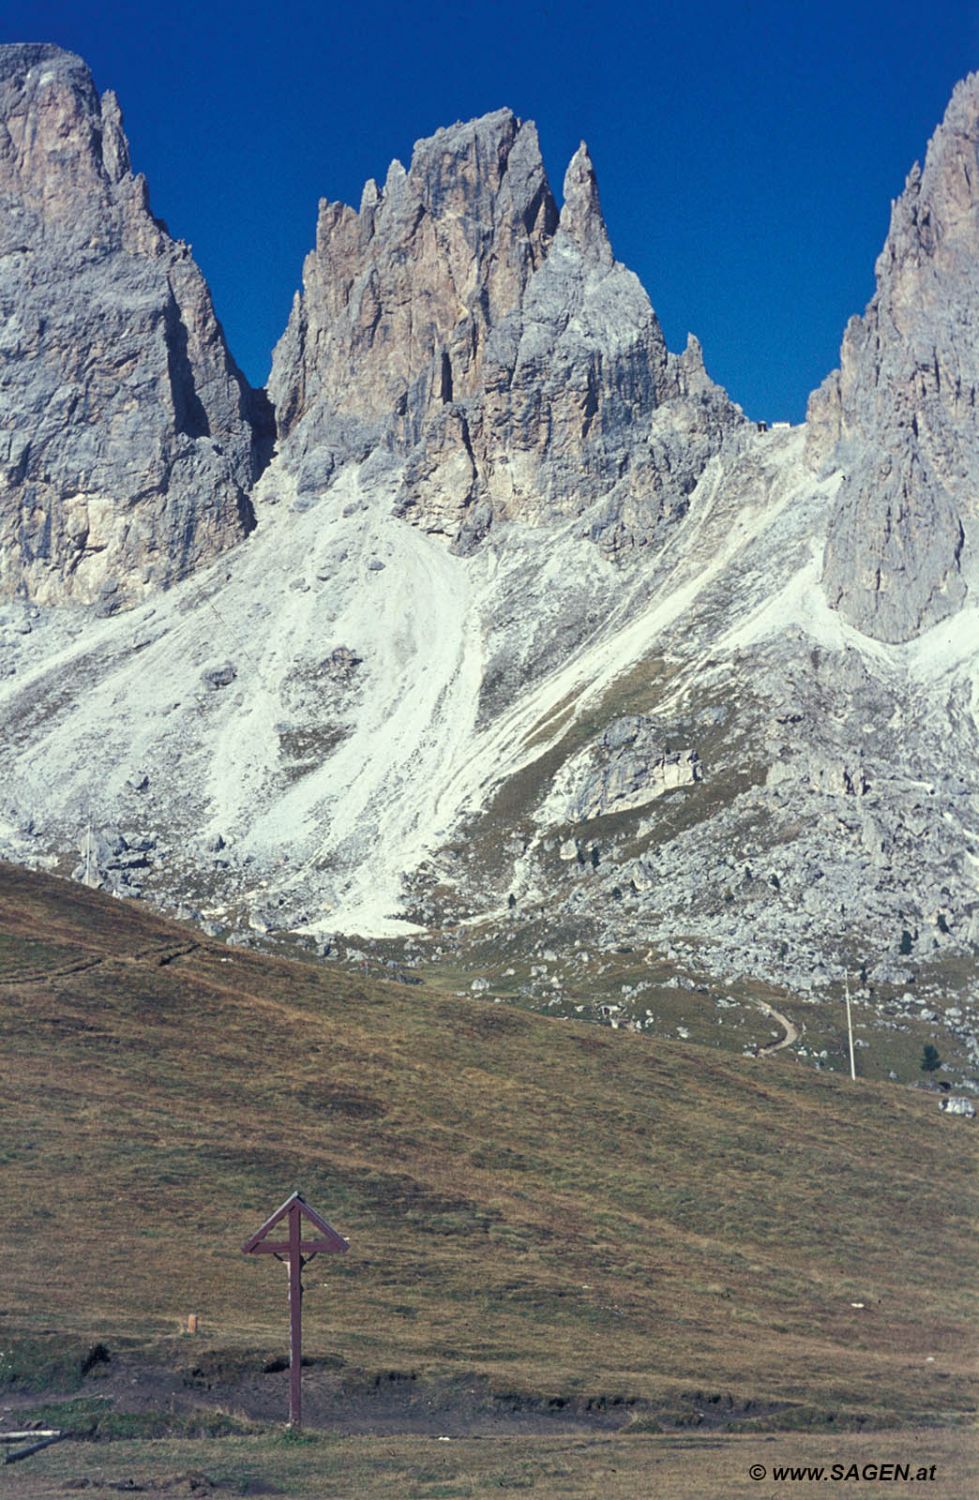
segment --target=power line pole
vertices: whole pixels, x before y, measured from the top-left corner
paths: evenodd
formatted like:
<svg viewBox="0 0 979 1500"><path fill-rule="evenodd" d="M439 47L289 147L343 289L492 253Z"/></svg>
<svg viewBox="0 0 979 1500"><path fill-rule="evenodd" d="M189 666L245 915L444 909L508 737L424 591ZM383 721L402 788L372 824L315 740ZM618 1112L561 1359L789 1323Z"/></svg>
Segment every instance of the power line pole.
<svg viewBox="0 0 979 1500"><path fill-rule="evenodd" d="M850 996L848 981L848 975L845 970L844 978L847 1024L851 1080L856 1081L855 1057Z"/></svg>

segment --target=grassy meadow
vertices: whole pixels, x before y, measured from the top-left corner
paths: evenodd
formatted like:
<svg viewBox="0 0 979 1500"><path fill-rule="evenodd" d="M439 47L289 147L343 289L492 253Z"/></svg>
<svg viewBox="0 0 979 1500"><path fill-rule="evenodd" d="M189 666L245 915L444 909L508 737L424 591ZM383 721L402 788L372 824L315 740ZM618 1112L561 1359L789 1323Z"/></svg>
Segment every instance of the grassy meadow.
<svg viewBox="0 0 979 1500"><path fill-rule="evenodd" d="M670 1495L769 1493L737 1475L758 1454L827 1453L851 1444L875 1456L931 1445L967 1495L975 1414L975 1131L970 1121L943 1117L934 1097L890 1084L815 1073L784 1054L758 1059L394 983L236 949L74 884L0 866L0 1158L4 1251L0 1270L0 1424L55 1418L80 1436L9 1470L12 1495L58 1494L66 1483L109 1484L141 1472L151 1493L186 1493L195 1473L226 1493L476 1496L513 1488L560 1496L666 1493L636 1476L671 1473ZM308 1440L275 1435L285 1409L286 1276L271 1258L243 1258L239 1245L295 1187L351 1241L347 1256L315 1259L304 1276ZM182 1331L189 1312L201 1320L196 1336Z"/></svg>

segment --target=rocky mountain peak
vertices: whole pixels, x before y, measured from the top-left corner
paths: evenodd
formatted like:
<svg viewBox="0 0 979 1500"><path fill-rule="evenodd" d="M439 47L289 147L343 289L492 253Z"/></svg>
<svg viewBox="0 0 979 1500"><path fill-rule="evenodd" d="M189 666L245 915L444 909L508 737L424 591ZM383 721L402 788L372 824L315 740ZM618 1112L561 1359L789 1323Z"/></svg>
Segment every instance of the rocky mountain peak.
<svg viewBox="0 0 979 1500"><path fill-rule="evenodd" d="M316 426L319 406L327 405L345 420L335 438L339 454L364 446L365 429L378 430L397 412L412 432L433 395L439 405L450 388L454 397L470 394L479 384L489 327L513 311L556 226L557 212L547 181L534 127L503 109L478 120L445 128L415 146L409 170L394 160L380 189L372 178L364 188L359 211L324 199L320 205L315 249L304 265L302 299L276 352L270 388L283 434L305 415Z"/></svg>
<svg viewBox="0 0 979 1500"><path fill-rule="evenodd" d="M566 171L563 189L563 202L559 223L560 229L576 247L585 259L612 267L613 256L601 208L597 178L587 145L582 141Z"/></svg>
<svg viewBox="0 0 979 1500"><path fill-rule="evenodd" d="M315 249L304 266L303 291L275 354L270 389L283 435L282 464L308 498L322 492L345 463L379 453L403 466L395 503L399 515L467 550L479 542L497 519L537 523L602 506L590 530L611 552L652 536L675 505L663 489L675 488L677 506L737 413L714 386L698 408L684 453L670 441L668 421L652 433L652 412L684 394L656 317L637 278L614 261L602 214L594 167L583 144L569 166L560 216L544 170L536 127L506 109L440 130L415 146L408 172L394 163L381 190L370 180L357 211L342 205L321 203Z"/></svg>
<svg viewBox="0 0 979 1500"><path fill-rule="evenodd" d="M65 216L74 198L82 196L104 204L108 182L103 163L101 106L89 70L81 59L52 45L14 45L1 49L0 66L0 180L4 193L17 197L21 214L27 204L49 216Z"/></svg>
<svg viewBox="0 0 979 1500"><path fill-rule="evenodd" d="M970 73L955 86L945 116L930 145L922 178L923 191L939 216L941 231L948 232L962 215L975 212L978 186L975 167L976 149L979 142L979 71Z"/></svg>
<svg viewBox="0 0 979 1500"><path fill-rule="evenodd" d="M888 237L876 266L877 290L863 317L851 320L842 345L841 366L810 399L808 455L813 468L840 467L844 472L826 543L824 582L829 599L850 623L877 639L895 642L909 639L954 612L979 583L979 559L975 534L979 516L979 420L976 407L979 367L979 75L972 74L956 87L944 120L930 143L923 168L914 167L893 207Z"/></svg>
<svg viewBox="0 0 979 1500"><path fill-rule="evenodd" d="M228 353L205 283L186 246L174 241L150 212L145 180L133 176L118 100L109 92L101 100L83 60L52 45L0 46L0 312L2 323L4 425L0 434L0 595L18 594L49 603L72 599L111 612L151 587L165 585L240 539L252 524L248 495L269 430L264 404L247 385Z"/></svg>
<svg viewBox="0 0 979 1500"><path fill-rule="evenodd" d="M714 387L706 370L702 345L699 339L693 334L689 332L685 349L676 362L678 381L682 394L689 395L697 393L709 394Z"/></svg>
<svg viewBox="0 0 979 1500"><path fill-rule="evenodd" d="M107 90L102 97L101 107L102 125L102 155L104 168L111 182L118 183L131 174L131 168L128 143L124 134L121 110L117 96L112 90Z"/></svg>
<svg viewBox="0 0 979 1500"><path fill-rule="evenodd" d="M543 173L535 127L532 122L523 123L510 109L504 108L475 119L438 129L433 136L415 143L408 175L430 213L440 214L448 210L465 213L478 220L482 212L489 214L511 166L511 157L519 137L524 134L522 157L525 165L539 176Z"/></svg>

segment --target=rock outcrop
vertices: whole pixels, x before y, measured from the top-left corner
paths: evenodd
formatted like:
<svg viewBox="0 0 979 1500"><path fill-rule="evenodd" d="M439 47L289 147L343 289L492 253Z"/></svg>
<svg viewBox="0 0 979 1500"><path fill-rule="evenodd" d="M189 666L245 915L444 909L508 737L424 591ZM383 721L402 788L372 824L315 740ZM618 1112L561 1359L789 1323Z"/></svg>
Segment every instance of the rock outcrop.
<svg viewBox="0 0 979 1500"><path fill-rule="evenodd" d="M304 267L304 284L274 358L270 392L278 413L284 462L295 472L300 493L324 489L343 462L366 458L398 468L397 512L427 531L445 534L462 552L477 544L495 521L516 519L532 523L588 513L587 530L611 552L652 541L685 503L705 465L741 414L708 378L695 340L680 358L668 354L657 318L637 278L614 260L601 211L594 169L583 144L568 167L560 213L547 181L534 125L505 110L441 131L416 146L409 171L393 162L382 190L369 181L358 212L341 204L321 203L316 244Z"/></svg>
<svg viewBox="0 0 979 1500"><path fill-rule="evenodd" d="M567 761L555 777L551 791L538 817L543 824L578 824L609 815L643 808L670 790L695 784L703 778L698 753L692 749L675 749L664 744L669 731L648 716L638 715L613 721L598 741Z"/></svg>
<svg viewBox="0 0 979 1500"><path fill-rule="evenodd" d="M851 319L844 338L840 367L811 398L809 409L809 458L813 468L841 467L845 474L828 530L823 581L830 601L853 626L882 641L905 641L954 612L979 582L976 530L979 516L979 257L979 74L972 75L957 86L944 120L930 143L923 171L916 165L894 207L887 242L877 264L877 290L863 317Z"/></svg>
<svg viewBox="0 0 979 1500"><path fill-rule="evenodd" d="M98 601L106 614L140 596L148 587L166 585L239 540L253 525L249 491L271 434L266 400L250 389L229 355L205 282L186 245L174 240L151 212L144 177L133 175L118 103L110 91L101 100L82 60L49 44L0 46L0 596L22 596L44 603Z"/></svg>

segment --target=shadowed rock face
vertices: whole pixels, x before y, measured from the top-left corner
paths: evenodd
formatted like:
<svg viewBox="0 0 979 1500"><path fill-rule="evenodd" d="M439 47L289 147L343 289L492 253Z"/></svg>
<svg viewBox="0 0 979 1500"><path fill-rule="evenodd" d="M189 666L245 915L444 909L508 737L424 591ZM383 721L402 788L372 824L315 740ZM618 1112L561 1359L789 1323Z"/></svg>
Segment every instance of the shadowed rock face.
<svg viewBox="0 0 979 1500"><path fill-rule="evenodd" d="M955 611L979 581L975 530L979 521L979 418L976 405L979 363L979 75L973 74L956 88L944 121L930 143L923 171L916 165L893 209L888 239L877 264L877 290L863 317L851 320L842 345L841 366L810 399L808 453L812 467L839 466L846 472L826 539L824 583L830 601L850 623L881 641L906 641Z"/></svg>
<svg viewBox="0 0 979 1500"><path fill-rule="evenodd" d="M174 241L150 212L144 178L132 174L116 96L99 97L84 62L52 45L0 46L0 595L20 595L46 603L101 600L105 613L138 596L149 586L166 585L241 539L253 524L248 494L268 430L265 399L252 392L230 358L204 281L186 245Z"/></svg>
<svg viewBox="0 0 979 1500"><path fill-rule="evenodd" d="M270 390L279 418L285 464L297 474L300 491L322 490L341 463L373 453L403 465L396 501L398 512L427 531L445 533L462 551L479 542L496 519L536 522L589 513L589 531L610 551L653 540L664 520L681 511L707 460L741 414L706 376L696 343L680 359L668 355L658 321L637 278L614 260L604 224L592 162L582 145L569 166L560 214L547 181L534 126L503 110L418 143L409 172L393 162L382 190L369 181L358 213L344 205L321 203L316 246L304 266L304 285L274 358Z"/></svg>

